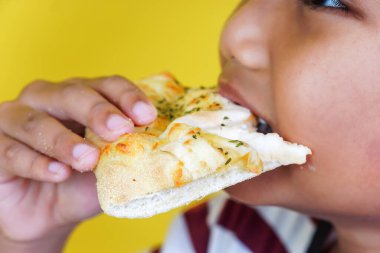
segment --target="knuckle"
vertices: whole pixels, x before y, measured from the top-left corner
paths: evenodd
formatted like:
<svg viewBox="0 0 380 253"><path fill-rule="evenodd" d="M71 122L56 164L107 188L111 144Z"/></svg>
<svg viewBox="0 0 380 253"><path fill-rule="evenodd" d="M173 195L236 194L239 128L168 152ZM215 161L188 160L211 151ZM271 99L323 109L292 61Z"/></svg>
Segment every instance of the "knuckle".
<svg viewBox="0 0 380 253"><path fill-rule="evenodd" d="M120 104L121 103L128 101L134 101L142 97L144 97L143 93L141 92L137 89L124 89L121 93L119 97Z"/></svg>
<svg viewBox="0 0 380 253"><path fill-rule="evenodd" d="M131 89L137 89L135 85L127 79L123 77L118 75L113 75L115 76L105 77L101 83L101 87L102 85L104 89L110 89L121 90L123 86Z"/></svg>
<svg viewBox="0 0 380 253"><path fill-rule="evenodd" d="M69 142L73 142L72 139L72 134L68 131L61 131L54 136L52 140L52 144L50 152L51 152L53 156L58 157L62 157L62 154L65 148L66 147L67 147Z"/></svg>
<svg viewBox="0 0 380 253"><path fill-rule="evenodd" d="M75 83L69 82L71 83L66 83L62 84L62 94L64 98L68 98L71 96L79 94L82 94L89 90L86 86L80 83Z"/></svg>
<svg viewBox="0 0 380 253"><path fill-rule="evenodd" d="M25 149L26 148L17 143L11 143L13 142L6 144L2 152L2 157L1 162L2 166L5 166L5 169L10 170L8 169L16 168L18 165L20 160L18 159L23 156L23 153Z"/></svg>
<svg viewBox="0 0 380 253"><path fill-rule="evenodd" d="M139 95L143 94L140 89L136 86L135 85L131 85L127 87L123 89L124 90L120 93L125 94L123 93L131 94L131 93L135 94L139 94Z"/></svg>
<svg viewBox="0 0 380 253"><path fill-rule="evenodd" d="M20 156L23 149L23 148L20 144L16 143L10 143L6 145L3 152L4 152L4 158L5 156L6 160L11 161L17 157L19 157Z"/></svg>
<svg viewBox="0 0 380 253"><path fill-rule="evenodd" d="M91 125L96 124L96 120L100 118L99 115L102 115L109 112L114 111L114 107L107 101L106 100L102 101L99 101L93 104L90 109L87 117L87 122Z"/></svg>
<svg viewBox="0 0 380 253"><path fill-rule="evenodd" d="M111 104L107 101L99 101L95 103L91 106L90 113L96 114L102 112L106 110L109 110L111 108Z"/></svg>
<svg viewBox="0 0 380 253"><path fill-rule="evenodd" d="M0 103L0 115L3 115L4 113L5 112L11 110L14 106L16 102L14 101L7 101Z"/></svg>
<svg viewBox="0 0 380 253"><path fill-rule="evenodd" d="M68 79L67 79L63 82L68 83L76 84L83 83L84 83L85 79L77 77L73 77Z"/></svg>
<svg viewBox="0 0 380 253"><path fill-rule="evenodd" d="M24 87L20 93L19 98L19 99L24 100L29 100L27 99L37 93L46 85L46 81L42 80L35 80Z"/></svg>
<svg viewBox="0 0 380 253"><path fill-rule="evenodd" d="M123 77L119 75L114 75L112 76L106 77L103 82L106 85L124 85L129 84L129 81Z"/></svg>
<svg viewBox="0 0 380 253"><path fill-rule="evenodd" d="M45 163L47 158L41 155L35 155L32 159L26 173L31 177L34 178L39 178L41 175L42 169Z"/></svg>
<svg viewBox="0 0 380 253"><path fill-rule="evenodd" d="M43 124L44 124L44 120L48 119L48 116L43 113L36 111L32 111L28 113L27 116L21 126L22 130L27 133L33 133L37 128Z"/></svg>

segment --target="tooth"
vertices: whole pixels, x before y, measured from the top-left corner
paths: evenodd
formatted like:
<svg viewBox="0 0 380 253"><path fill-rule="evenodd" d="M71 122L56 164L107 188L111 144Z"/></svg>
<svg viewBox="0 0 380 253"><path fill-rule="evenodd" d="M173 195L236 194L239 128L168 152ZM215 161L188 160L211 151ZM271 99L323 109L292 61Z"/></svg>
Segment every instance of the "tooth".
<svg viewBox="0 0 380 253"><path fill-rule="evenodd" d="M264 119L260 118L258 119L257 132L259 132L265 134L273 132L271 127Z"/></svg>

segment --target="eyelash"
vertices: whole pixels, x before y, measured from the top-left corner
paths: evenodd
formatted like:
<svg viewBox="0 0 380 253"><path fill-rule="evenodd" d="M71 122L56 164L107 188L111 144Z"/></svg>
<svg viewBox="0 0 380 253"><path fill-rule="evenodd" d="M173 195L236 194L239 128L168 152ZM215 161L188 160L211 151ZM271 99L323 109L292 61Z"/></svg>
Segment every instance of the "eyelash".
<svg viewBox="0 0 380 253"><path fill-rule="evenodd" d="M317 0L301 0L301 2L309 7L309 8L317 10L323 10L330 11L341 14L348 14L350 10L346 4L339 0L327 0L323 1ZM336 7L323 5L324 4L328 4L325 2L330 2L335 5L336 5Z"/></svg>

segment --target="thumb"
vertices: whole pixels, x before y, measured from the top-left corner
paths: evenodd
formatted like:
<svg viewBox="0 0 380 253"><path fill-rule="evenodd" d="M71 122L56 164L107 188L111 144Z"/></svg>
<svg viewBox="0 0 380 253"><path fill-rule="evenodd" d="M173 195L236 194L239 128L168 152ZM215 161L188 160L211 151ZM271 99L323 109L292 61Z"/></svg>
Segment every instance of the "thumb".
<svg viewBox="0 0 380 253"><path fill-rule="evenodd" d="M101 210L97 195L96 186L96 180L95 176L93 172L79 173L81 172L74 172L72 176L65 182L60 184L58 190L58 201L55 212L56 210L58 213L57 217L61 217L59 223L64 224L75 222L73 223L79 222L99 214Z"/></svg>

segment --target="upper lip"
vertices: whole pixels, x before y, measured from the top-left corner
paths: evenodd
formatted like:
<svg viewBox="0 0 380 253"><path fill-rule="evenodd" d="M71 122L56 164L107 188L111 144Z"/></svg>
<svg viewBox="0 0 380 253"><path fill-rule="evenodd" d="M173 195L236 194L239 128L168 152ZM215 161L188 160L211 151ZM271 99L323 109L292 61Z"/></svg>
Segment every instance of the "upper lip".
<svg viewBox="0 0 380 253"><path fill-rule="evenodd" d="M257 84L262 81L253 71L247 68L234 59L228 59L223 61L221 74L219 76L218 81L219 93L224 97L249 109L257 118L261 118L270 125L272 125L268 114L264 113L263 104L257 104L259 103L263 103L264 99L257 99L255 103L254 97L261 95L256 93L255 94L249 95L245 89L246 88L251 90L251 93L254 89L254 82L259 82L255 84Z"/></svg>

